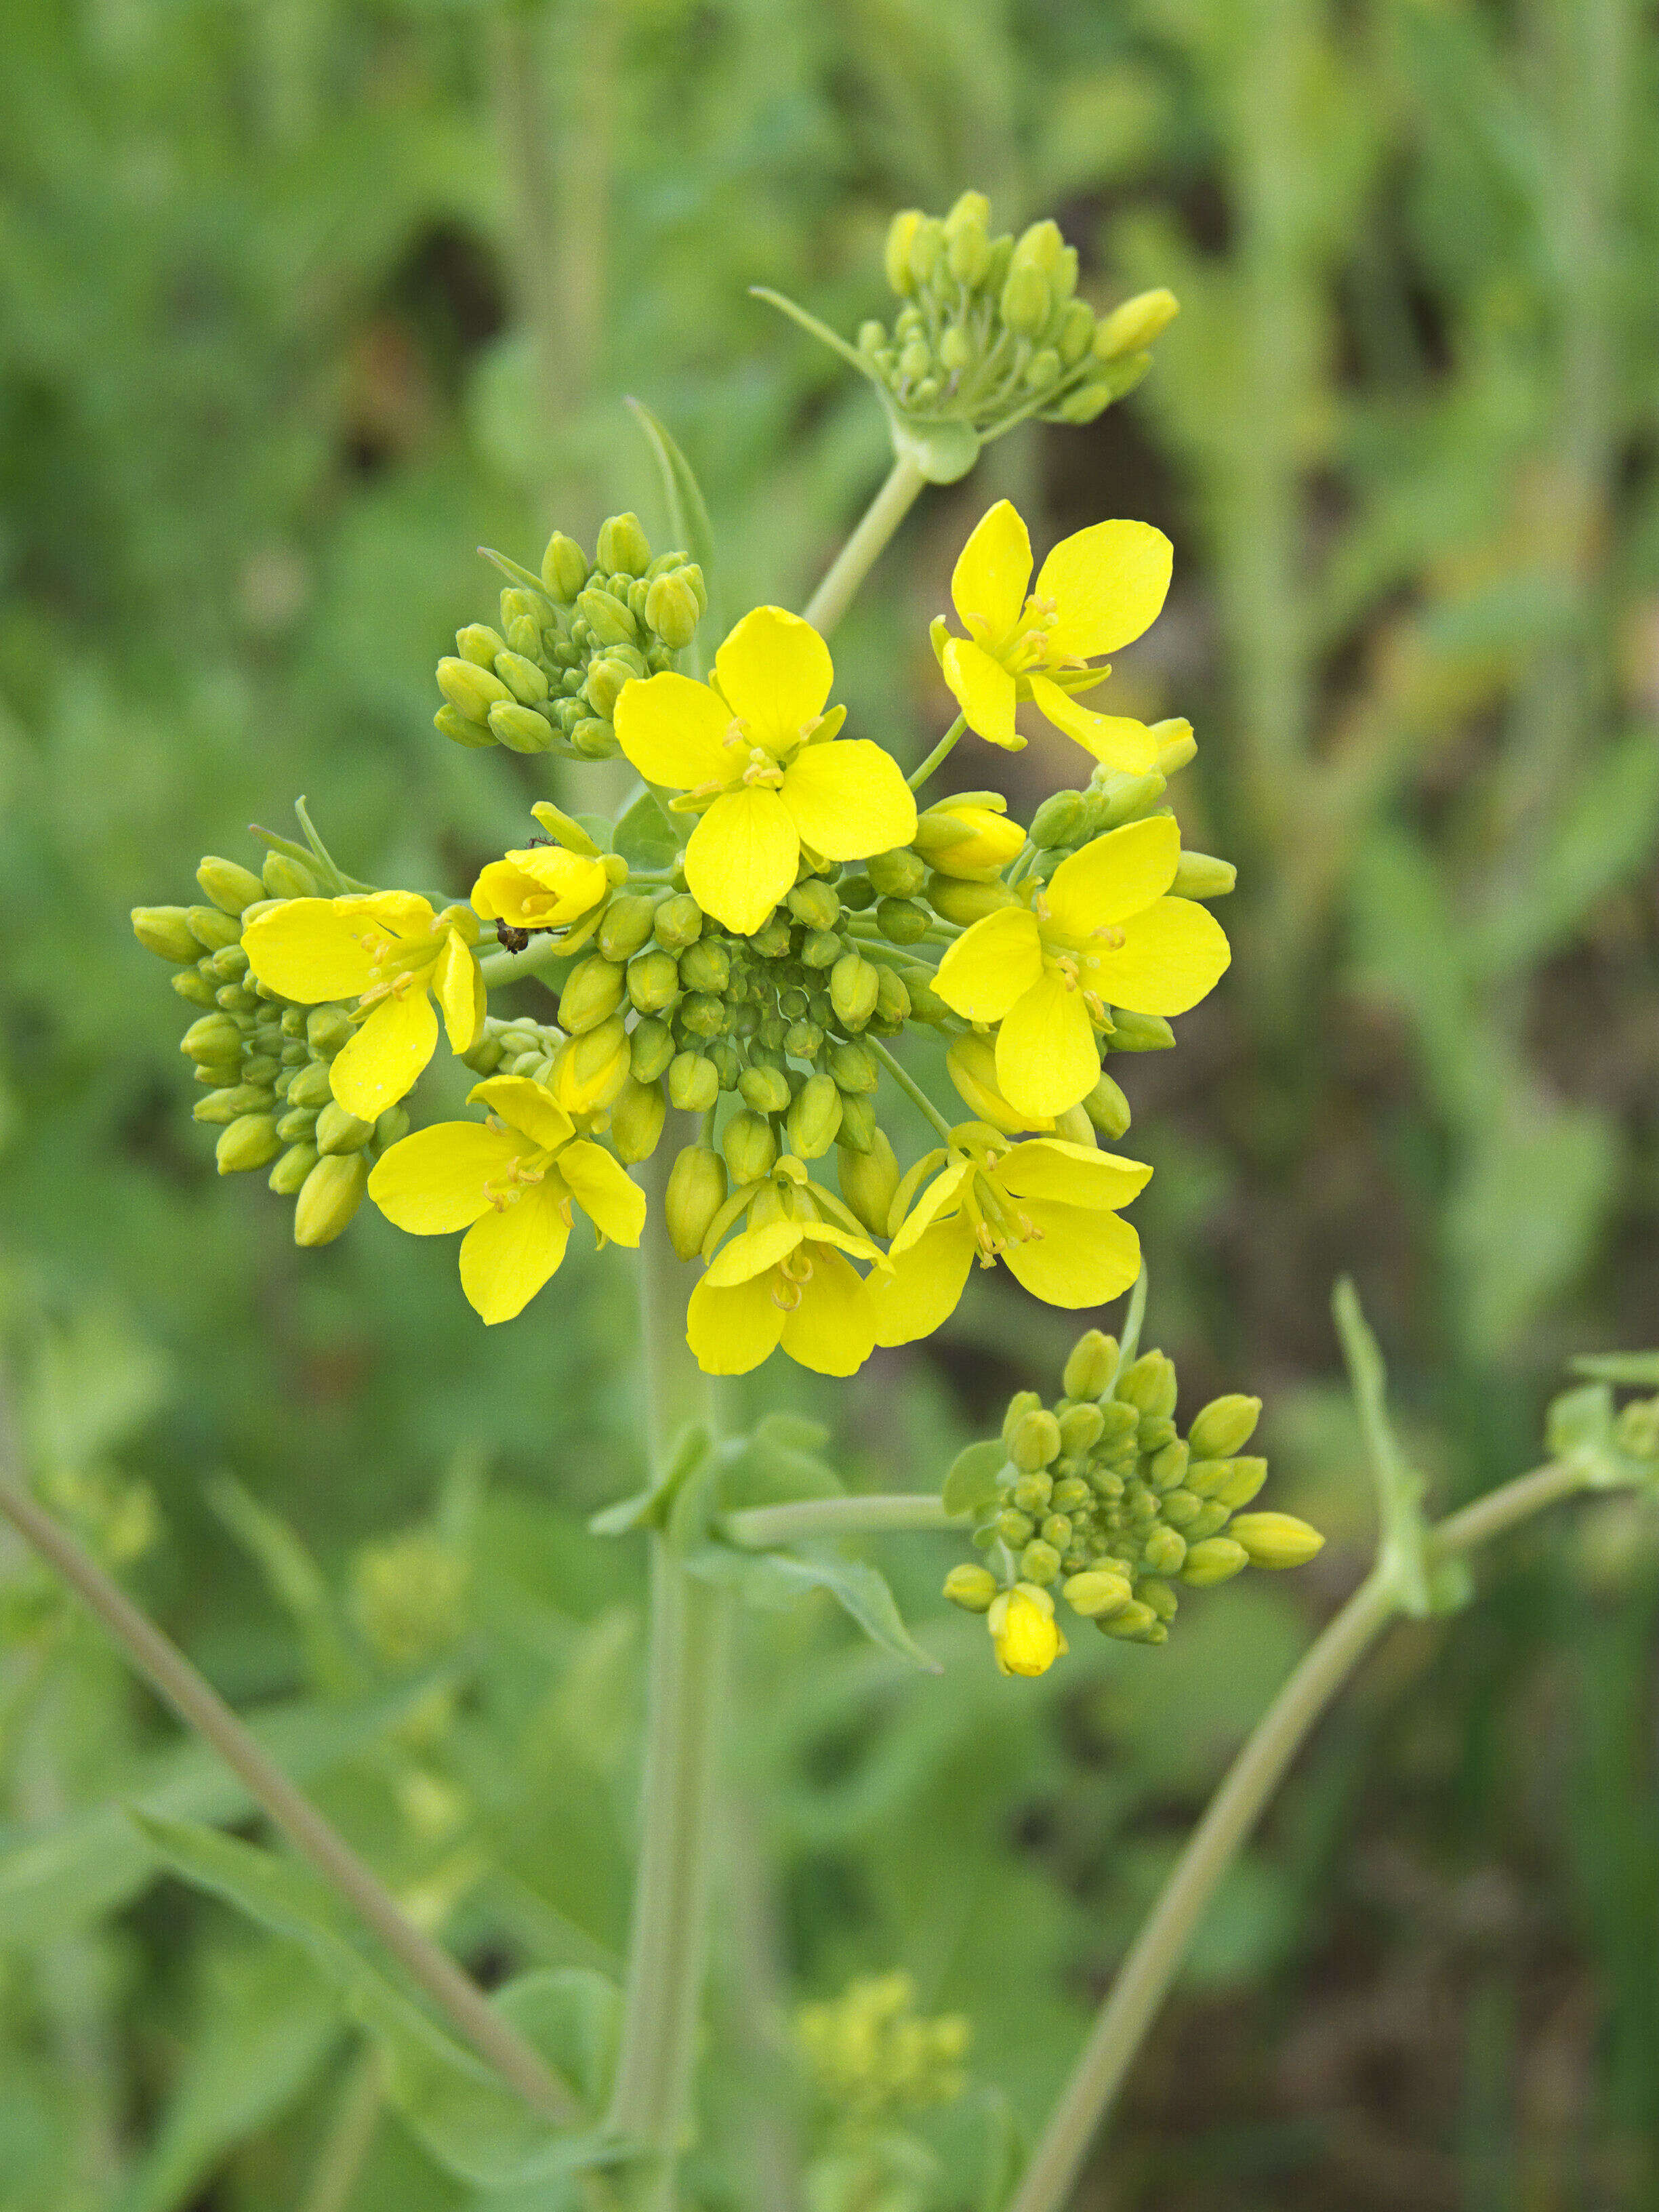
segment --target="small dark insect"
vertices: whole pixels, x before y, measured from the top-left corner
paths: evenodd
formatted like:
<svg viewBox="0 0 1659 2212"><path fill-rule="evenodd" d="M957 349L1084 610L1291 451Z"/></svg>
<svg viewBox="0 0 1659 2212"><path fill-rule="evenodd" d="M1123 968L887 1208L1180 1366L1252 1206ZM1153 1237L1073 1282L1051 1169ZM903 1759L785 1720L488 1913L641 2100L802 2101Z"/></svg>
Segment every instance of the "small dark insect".
<svg viewBox="0 0 1659 2212"><path fill-rule="evenodd" d="M529 837L528 846L532 848L550 846L553 841L548 836L538 834Z"/></svg>
<svg viewBox="0 0 1659 2212"><path fill-rule="evenodd" d="M504 949L511 952L520 952L529 945L532 931L513 926L503 921L498 921L496 927L498 941Z"/></svg>

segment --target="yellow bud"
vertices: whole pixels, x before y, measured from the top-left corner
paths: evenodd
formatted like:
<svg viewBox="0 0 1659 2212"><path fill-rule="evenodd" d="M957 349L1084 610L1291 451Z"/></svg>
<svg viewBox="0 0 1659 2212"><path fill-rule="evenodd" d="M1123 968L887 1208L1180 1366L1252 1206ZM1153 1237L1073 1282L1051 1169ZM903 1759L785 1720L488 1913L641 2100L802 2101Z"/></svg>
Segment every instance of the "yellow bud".
<svg viewBox="0 0 1659 2212"><path fill-rule="evenodd" d="M1265 1511L1236 1516L1229 1525L1231 1536L1243 1547L1254 1565L1272 1569L1287 1569L1304 1564L1322 1549L1325 1540L1322 1534L1299 1517L1279 1512Z"/></svg>
<svg viewBox="0 0 1659 2212"><path fill-rule="evenodd" d="M680 1260L690 1261L699 1250L728 1193L726 1162L712 1146L699 1145L683 1148L674 1162L665 1191L664 1215L671 1242Z"/></svg>
<svg viewBox="0 0 1659 2212"><path fill-rule="evenodd" d="M994 1601L986 1614L998 1666L1003 1674L1036 1677L1044 1674L1067 1645L1054 1616L1054 1601L1048 1591L1036 1585L1021 1582Z"/></svg>
<svg viewBox="0 0 1659 2212"><path fill-rule="evenodd" d="M1158 288L1125 301L1097 326L1093 349L1098 359L1111 360L1140 352L1153 343L1179 313L1179 303L1168 288Z"/></svg>
<svg viewBox="0 0 1659 2212"><path fill-rule="evenodd" d="M554 1062L550 1085L559 1103L572 1115L589 1115L609 1109L630 1075L629 1042L623 1018L618 1013L562 1046Z"/></svg>
<svg viewBox="0 0 1659 2212"><path fill-rule="evenodd" d="M779 1154L778 1140L769 1121L761 1113L746 1109L733 1115L726 1126L721 1142L732 1179L738 1184L758 1180L769 1174Z"/></svg>
<svg viewBox="0 0 1659 2212"><path fill-rule="evenodd" d="M585 857L598 857L599 848L592 836L582 826L549 801L542 800L532 805L532 815L544 832L553 842Z"/></svg>
<svg viewBox="0 0 1659 2212"><path fill-rule="evenodd" d="M919 818L914 848L930 866L947 877L980 882L992 882L1025 846L1025 832L1019 823L990 807L947 801L927 810Z"/></svg>
<svg viewBox="0 0 1659 2212"><path fill-rule="evenodd" d="M844 1145L837 1146L837 1170L842 1195L857 1219L872 1236L887 1236L890 1214L901 1176L894 1150L884 1130L873 1128L867 1151L859 1151Z"/></svg>
<svg viewBox="0 0 1659 2212"><path fill-rule="evenodd" d="M595 1029L615 1013L623 999L627 980L625 969L597 952L578 963L569 974L559 1000L559 1023L574 1037Z"/></svg>
<svg viewBox="0 0 1659 2212"><path fill-rule="evenodd" d="M891 289L901 296L908 296L915 289L910 267L910 249L914 240L925 218L921 210L912 209L896 213L890 224L884 254L885 276Z"/></svg>

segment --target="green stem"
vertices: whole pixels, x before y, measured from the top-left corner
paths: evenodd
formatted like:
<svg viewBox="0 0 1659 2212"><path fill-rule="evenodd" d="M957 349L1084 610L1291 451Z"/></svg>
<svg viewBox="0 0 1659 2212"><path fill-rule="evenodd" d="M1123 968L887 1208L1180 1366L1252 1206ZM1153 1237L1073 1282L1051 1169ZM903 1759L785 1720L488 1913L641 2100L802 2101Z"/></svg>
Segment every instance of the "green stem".
<svg viewBox="0 0 1659 2212"><path fill-rule="evenodd" d="M636 1871L621 2048L608 2124L643 2154L638 2204L661 2212L675 2202L675 2165L686 2126L703 1976L715 1796L716 1741L725 1684L730 1608L727 1594L689 1575L661 1535L651 1537L651 1641L647 1686L641 1838ZM663 1224L663 1191L678 1145L667 1135L643 1173L651 1208L641 1254L641 1311L648 1445L653 1476L664 1470L680 1431L692 1419L713 1420L713 1392L684 1344L685 1269L672 1253Z"/></svg>
<svg viewBox="0 0 1659 2212"><path fill-rule="evenodd" d="M364 2049L347 2081L299 2212L347 2212L374 2141L381 2112L385 2087L381 2057L373 2046Z"/></svg>
<svg viewBox="0 0 1659 2212"><path fill-rule="evenodd" d="M960 1525L962 1517L947 1513L939 1497L928 1493L901 1493L822 1498L738 1510L724 1516L723 1529L728 1540L744 1548L769 1549L805 1540L896 1531L942 1530Z"/></svg>
<svg viewBox="0 0 1659 2212"><path fill-rule="evenodd" d="M804 618L826 637L837 625L865 579L927 482L913 457L902 453L805 607Z"/></svg>
<svg viewBox="0 0 1659 2212"><path fill-rule="evenodd" d="M948 1146L951 1137L951 1126L896 1060L877 1039L866 1034L861 1040L866 1048L910 1099Z"/></svg>
<svg viewBox="0 0 1659 2212"><path fill-rule="evenodd" d="M907 780L908 787L915 793L942 765L967 729L965 716L959 714L939 743Z"/></svg>
<svg viewBox="0 0 1659 2212"><path fill-rule="evenodd" d="M252 1796L304 1857L349 1901L377 1937L490 2064L536 2110L561 2123L578 2117L574 2102L532 2046L497 2013L454 1961L410 1922L364 1862L270 1759L228 1705L170 1641L131 1602L74 1540L18 1486L0 1474L0 1511L78 1593L162 1698L216 1750Z"/></svg>
<svg viewBox="0 0 1659 2212"><path fill-rule="evenodd" d="M1062 2212L1095 2135L1174 1979L1212 1897L1310 1732L1399 1606L1398 1576L1380 1567L1369 1577L1316 1640L1245 1744L1195 1828L1113 1984L1087 2042L1036 2148L1008 2212ZM1584 1472L1571 1461L1550 1463L1519 1477L1444 1521L1429 1533L1430 1556L1447 1557L1477 1547L1583 1486Z"/></svg>

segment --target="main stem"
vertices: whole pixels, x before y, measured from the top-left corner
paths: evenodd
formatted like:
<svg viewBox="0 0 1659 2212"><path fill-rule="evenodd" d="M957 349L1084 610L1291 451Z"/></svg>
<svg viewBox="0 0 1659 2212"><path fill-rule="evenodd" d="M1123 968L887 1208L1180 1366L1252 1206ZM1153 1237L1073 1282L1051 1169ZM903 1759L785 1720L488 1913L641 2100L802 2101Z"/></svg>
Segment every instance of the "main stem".
<svg viewBox="0 0 1659 2212"><path fill-rule="evenodd" d="M1380 1569L1369 1577L1316 1639L1244 1746L1190 1837L1153 1910L1123 1962L1079 2059L1045 2128L1008 2212L1061 2212L1093 2139L1187 1954L1193 1936L1218 1886L1315 1724L1399 1606L1395 1577ZM1444 1559L1475 1548L1583 1486L1583 1471L1570 1461L1549 1463L1508 1483L1437 1525L1427 1539L1430 1556Z"/></svg>
<svg viewBox="0 0 1659 2212"><path fill-rule="evenodd" d="M927 482L915 459L900 454L865 514L822 580L805 611L805 619L825 636L837 625L878 557L884 549Z"/></svg>
<svg viewBox="0 0 1659 2212"><path fill-rule="evenodd" d="M706 1950L718 1729L725 1683L730 1602L725 1592L688 1574L663 1537L653 1534L650 1572L651 1638L647 1683L641 1836L635 1881L621 2048L608 2124L642 2154L633 2203L663 2212L675 2202L675 2166L686 2130ZM662 1474L681 1430L692 1420L712 1421L713 1395L684 1341L685 1275L663 1228L664 1166L678 1148L666 1140L644 1170L650 1207L641 1255L641 1314L648 1448L653 1476Z"/></svg>

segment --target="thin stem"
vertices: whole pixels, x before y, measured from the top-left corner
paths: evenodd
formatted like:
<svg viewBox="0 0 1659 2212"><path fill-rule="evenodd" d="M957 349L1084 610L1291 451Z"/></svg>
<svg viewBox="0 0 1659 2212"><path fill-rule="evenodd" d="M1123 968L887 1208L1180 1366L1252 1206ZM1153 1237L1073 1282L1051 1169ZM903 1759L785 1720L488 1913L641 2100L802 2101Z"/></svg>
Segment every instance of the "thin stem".
<svg viewBox="0 0 1659 2212"><path fill-rule="evenodd" d="M949 1515L938 1495L898 1493L805 1500L775 1506L744 1509L726 1516L721 1527L728 1540L744 1548L767 1549L811 1539L898 1531L941 1530L959 1525L962 1516Z"/></svg>
<svg viewBox="0 0 1659 2212"><path fill-rule="evenodd" d="M865 579L927 482L914 458L902 453L805 607L804 618L825 636L839 623Z"/></svg>
<svg viewBox="0 0 1659 2212"><path fill-rule="evenodd" d="M940 1113L890 1053L875 1038L866 1034L861 1040L866 1048L910 1099L948 1146L951 1138L951 1129Z"/></svg>
<svg viewBox="0 0 1659 2212"><path fill-rule="evenodd" d="M384 2094L383 2066L379 2051L371 2045L362 2051L341 2096L331 2124L325 2139L299 2212L346 2212L359 2181L380 2121Z"/></svg>
<svg viewBox="0 0 1659 2212"><path fill-rule="evenodd" d="M607 2124L645 2154L638 2203L658 2212L675 2203L675 2162L685 2130L703 1978L715 1798L716 1743L726 1680L730 1606L727 1593L689 1575L660 1534L652 1536L651 1625L641 1844L636 1870L621 2048ZM667 1166L679 1147L666 1138L642 1171L651 1204L641 1255L641 1314L648 1442L653 1474L664 1470L682 1427L693 1419L714 1420L713 1393L684 1344L686 1273L665 1237L662 1203Z"/></svg>
<svg viewBox="0 0 1659 2212"><path fill-rule="evenodd" d="M939 743L906 781L914 793L942 765L967 729L965 716L959 714Z"/></svg>
<svg viewBox="0 0 1659 2212"><path fill-rule="evenodd" d="M1061 2212L1090 2145L1176 1975L1215 1889L1252 1830L1307 1735L1399 1605L1398 1574L1380 1567L1370 1576L1316 1640L1240 1752L1192 1835L1116 1977L1093 2030L1044 2131L1008 2212ZM1474 1549L1584 1486L1585 1472L1571 1460L1547 1464L1503 1486L1431 1529L1425 1547L1431 1556L1446 1557Z"/></svg>
<svg viewBox="0 0 1659 2212"><path fill-rule="evenodd" d="M532 2046L496 2012L457 1964L414 1925L354 1850L266 1755L240 1721L177 1648L135 1606L64 1529L14 1482L0 1476L0 1511L76 1590L125 1650L134 1664L185 1722L207 1740L302 1856L347 1898L382 1943L507 2083L550 2120L564 2122L577 2117L574 2102Z"/></svg>

